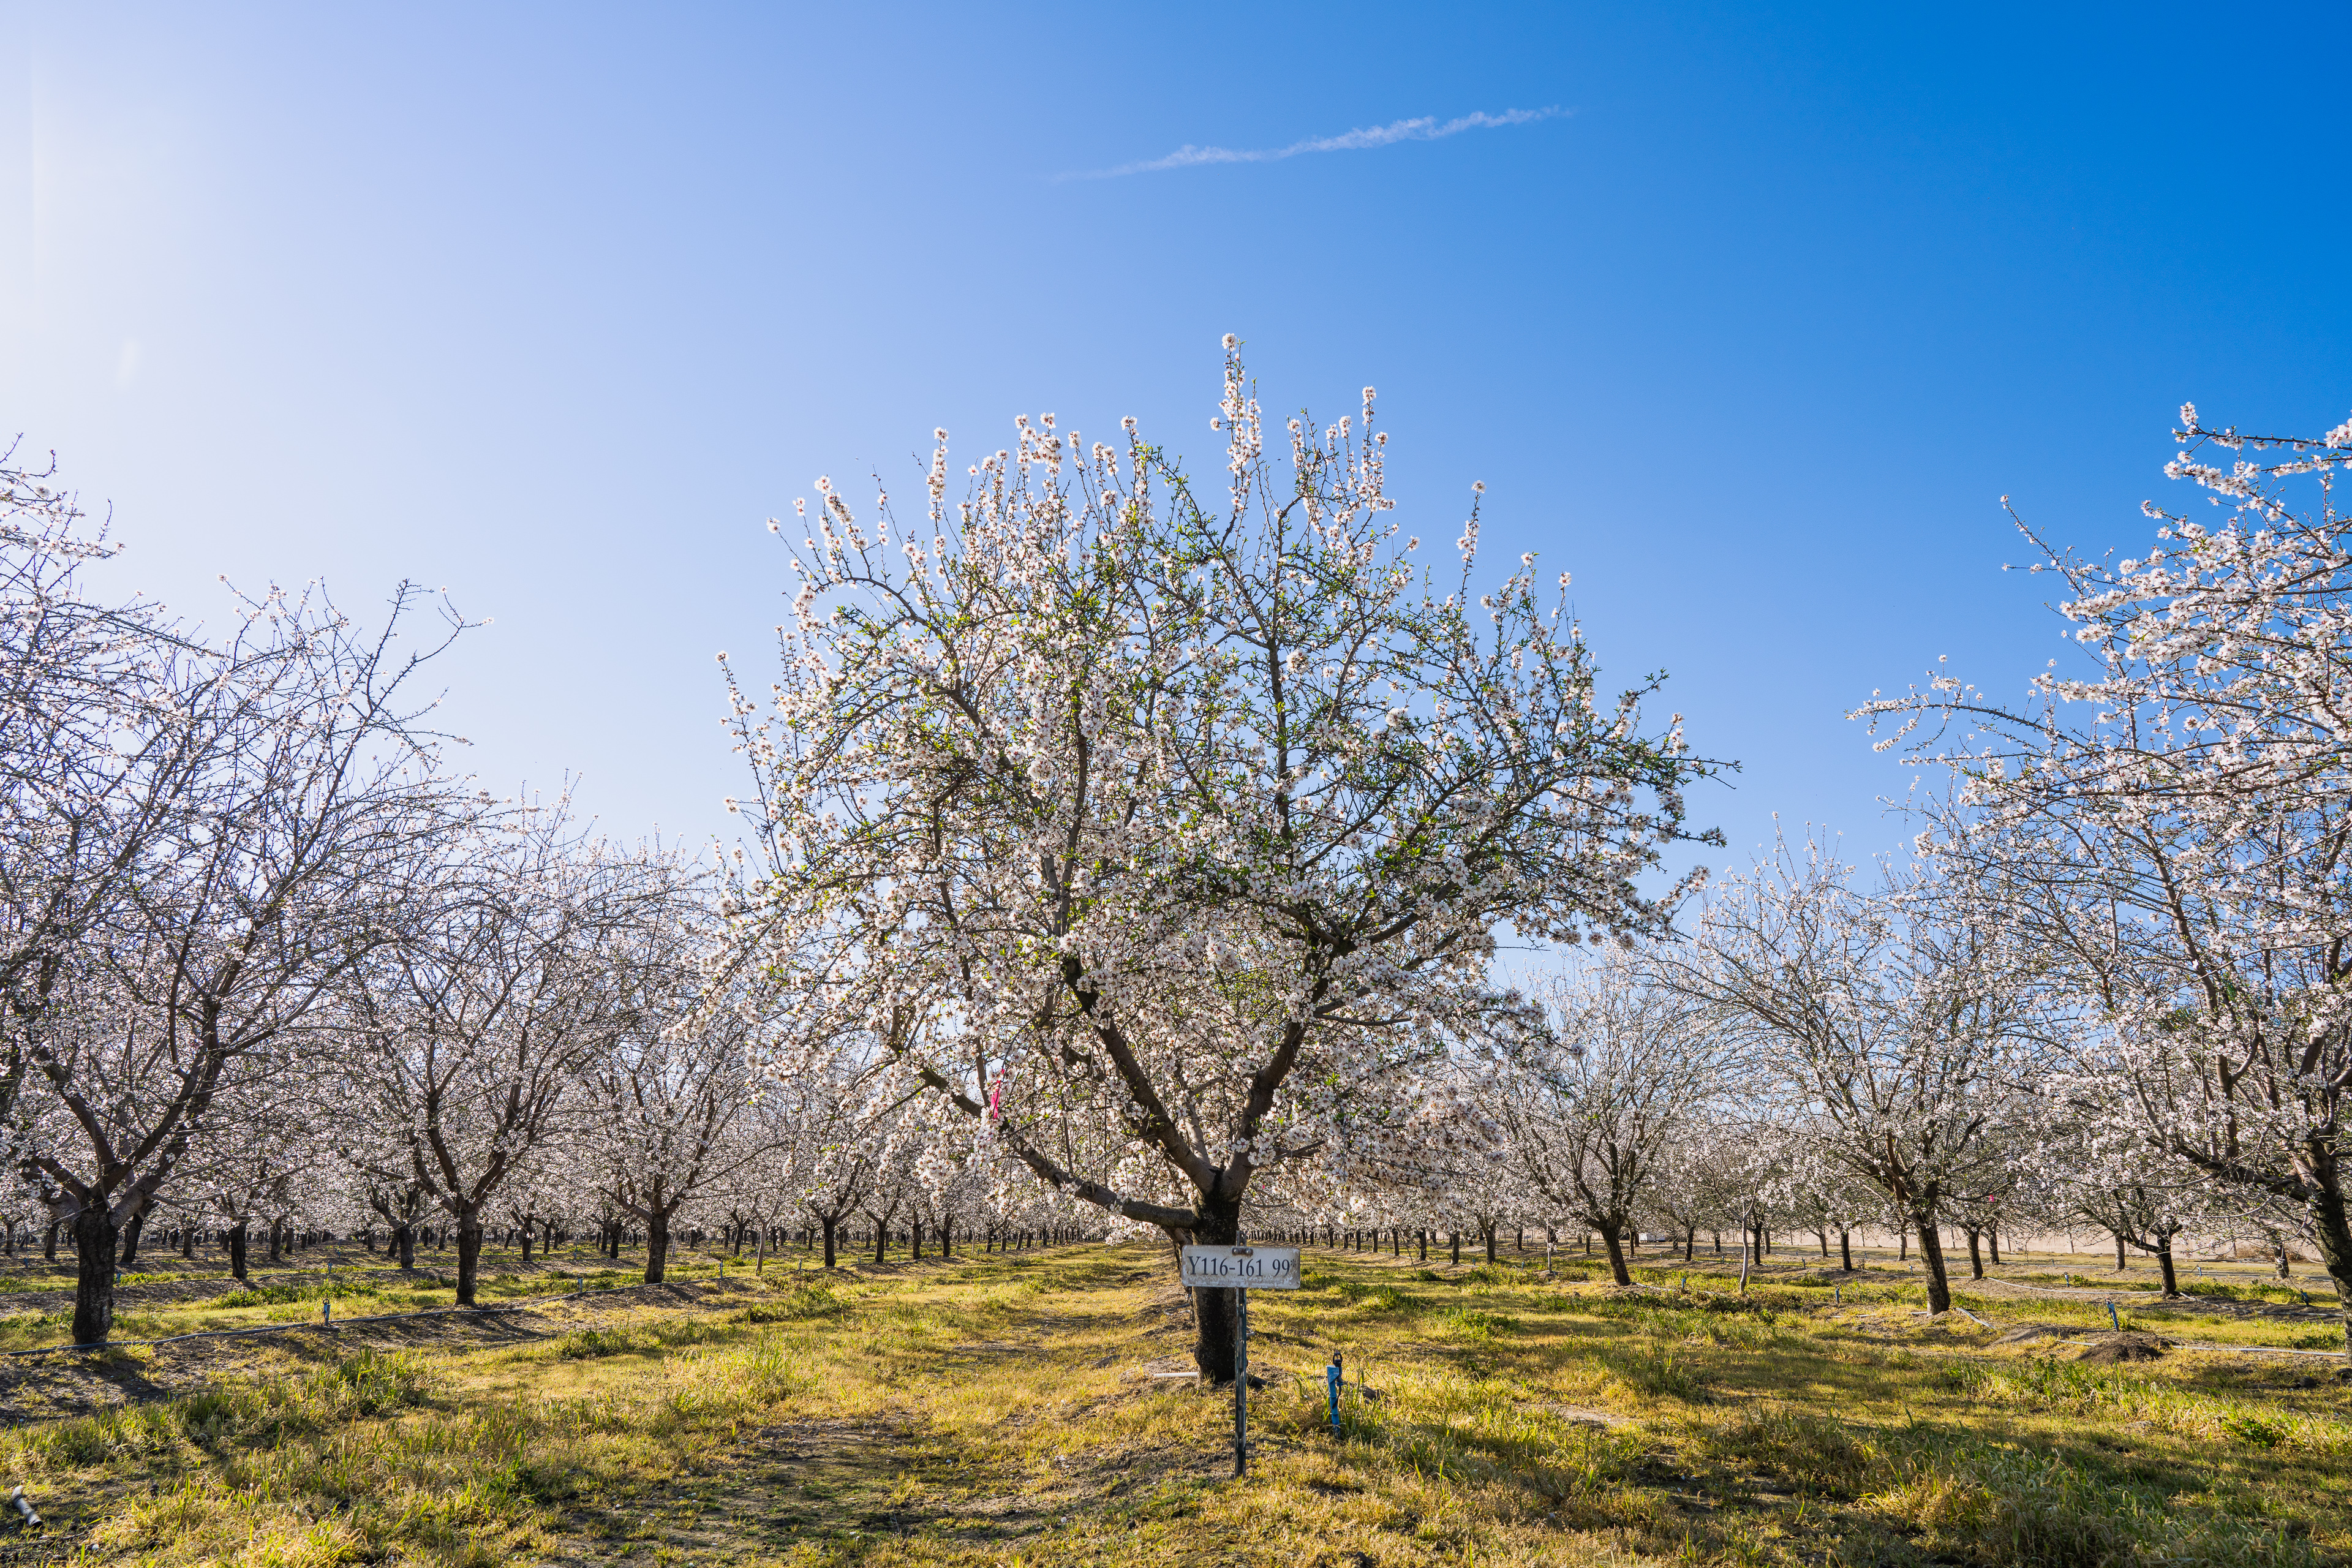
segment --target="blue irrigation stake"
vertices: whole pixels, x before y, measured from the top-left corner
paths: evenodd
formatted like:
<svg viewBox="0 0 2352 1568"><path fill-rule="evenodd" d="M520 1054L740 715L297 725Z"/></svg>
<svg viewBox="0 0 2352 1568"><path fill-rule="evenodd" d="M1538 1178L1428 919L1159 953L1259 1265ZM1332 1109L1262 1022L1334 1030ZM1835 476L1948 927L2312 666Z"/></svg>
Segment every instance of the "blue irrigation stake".
<svg viewBox="0 0 2352 1568"><path fill-rule="evenodd" d="M1340 1433L1340 1394L1343 1384L1343 1363L1341 1352L1335 1352L1332 1360L1327 1368L1327 1388L1329 1421L1333 1434L1336 1437Z"/></svg>
<svg viewBox="0 0 2352 1568"><path fill-rule="evenodd" d="M1842 1304L1842 1284L1833 1285L1833 1305Z"/></svg>
<svg viewBox="0 0 2352 1568"><path fill-rule="evenodd" d="M2109 1309L2113 1326L2118 1331L2120 1330L2120 1322L2114 1301L2110 1300L2105 1303Z"/></svg>

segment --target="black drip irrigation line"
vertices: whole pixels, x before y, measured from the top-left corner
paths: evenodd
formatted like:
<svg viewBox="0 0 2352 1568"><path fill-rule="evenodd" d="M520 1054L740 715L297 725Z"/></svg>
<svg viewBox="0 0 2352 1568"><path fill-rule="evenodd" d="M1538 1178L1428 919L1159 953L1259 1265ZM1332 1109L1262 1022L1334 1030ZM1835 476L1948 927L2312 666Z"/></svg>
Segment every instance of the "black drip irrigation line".
<svg viewBox="0 0 2352 1568"><path fill-rule="evenodd" d="M0 1352L9 1358L165 1344L200 1339L249 1336L304 1331L339 1332L344 1325L448 1315L488 1315L526 1311L555 1302L604 1294L631 1287L618 1286L568 1293L506 1305L429 1310L398 1314L381 1314L344 1319L333 1323L305 1321L228 1331L205 1331L152 1340L107 1341L86 1344L73 1344Z"/></svg>

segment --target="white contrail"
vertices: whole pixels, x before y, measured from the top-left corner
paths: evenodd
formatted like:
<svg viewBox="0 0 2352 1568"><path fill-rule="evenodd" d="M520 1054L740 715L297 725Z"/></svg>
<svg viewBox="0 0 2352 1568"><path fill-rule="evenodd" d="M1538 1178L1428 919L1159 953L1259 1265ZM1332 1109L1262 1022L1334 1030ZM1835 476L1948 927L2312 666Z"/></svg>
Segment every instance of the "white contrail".
<svg viewBox="0 0 2352 1568"><path fill-rule="evenodd" d="M1276 149L1242 149L1186 145L1160 158L1097 171L1071 173L1056 176L1059 180L1108 178L1208 164L1273 162L1309 153L1374 148L1409 141L1433 141L1475 129L1507 127L1559 117L1570 112L1557 106L1536 110L1509 110L1496 115L1478 110L1444 122L1431 115L1398 121L1383 126L1353 130L1338 135L1309 138Z"/></svg>

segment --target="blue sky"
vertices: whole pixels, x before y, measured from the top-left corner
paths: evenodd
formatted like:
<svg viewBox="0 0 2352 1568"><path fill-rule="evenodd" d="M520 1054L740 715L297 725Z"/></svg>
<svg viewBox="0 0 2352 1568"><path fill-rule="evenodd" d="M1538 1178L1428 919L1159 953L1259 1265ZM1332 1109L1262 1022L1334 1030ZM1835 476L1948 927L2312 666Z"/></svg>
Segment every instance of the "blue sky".
<svg viewBox="0 0 2352 1568"><path fill-rule="evenodd" d="M1108 434L1121 415L1206 458L1223 331L1241 333L1268 405L1336 414L1378 384L1407 527L1443 538L1483 479L1488 549L1573 570L1578 606L1608 670L1665 668L1697 748L1745 768L1693 804L1744 853L1782 816L1836 824L1857 848L1900 840L1876 803L1906 782L1843 713L1937 658L2007 690L2060 647L1997 498L2079 545L2135 543L2181 400L2244 427L2319 431L2352 411L2352 259L2338 184L2349 11L2093 8L190 8L84 5L2 11L0 429L47 449L131 547L115 579L217 618L220 573L244 584L320 577L362 615L405 574L496 620L452 658L450 711L487 783L552 783L570 769L609 828L707 836L742 784L723 742L716 649L754 672L785 578L765 526L821 473L909 477L934 424L992 450L1024 410ZM1445 136L1352 133L1513 112Z"/></svg>

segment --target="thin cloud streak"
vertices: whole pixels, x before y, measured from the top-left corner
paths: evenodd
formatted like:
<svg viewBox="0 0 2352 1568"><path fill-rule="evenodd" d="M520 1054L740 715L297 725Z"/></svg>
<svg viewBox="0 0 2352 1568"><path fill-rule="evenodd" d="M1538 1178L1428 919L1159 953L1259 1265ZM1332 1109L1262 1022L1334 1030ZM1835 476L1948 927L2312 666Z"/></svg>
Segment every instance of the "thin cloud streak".
<svg viewBox="0 0 2352 1568"><path fill-rule="evenodd" d="M1478 110L1441 123L1434 116L1423 116L1330 136L1306 139L1280 148L1246 150L1187 145L1163 157L1098 171L1069 173L1056 176L1057 180L1103 179L1211 164L1267 163L1310 153L1370 149L1407 142L1435 141L1472 130L1516 126L1565 116L1570 111L1555 106L1538 110L1510 110L1496 115Z"/></svg>

